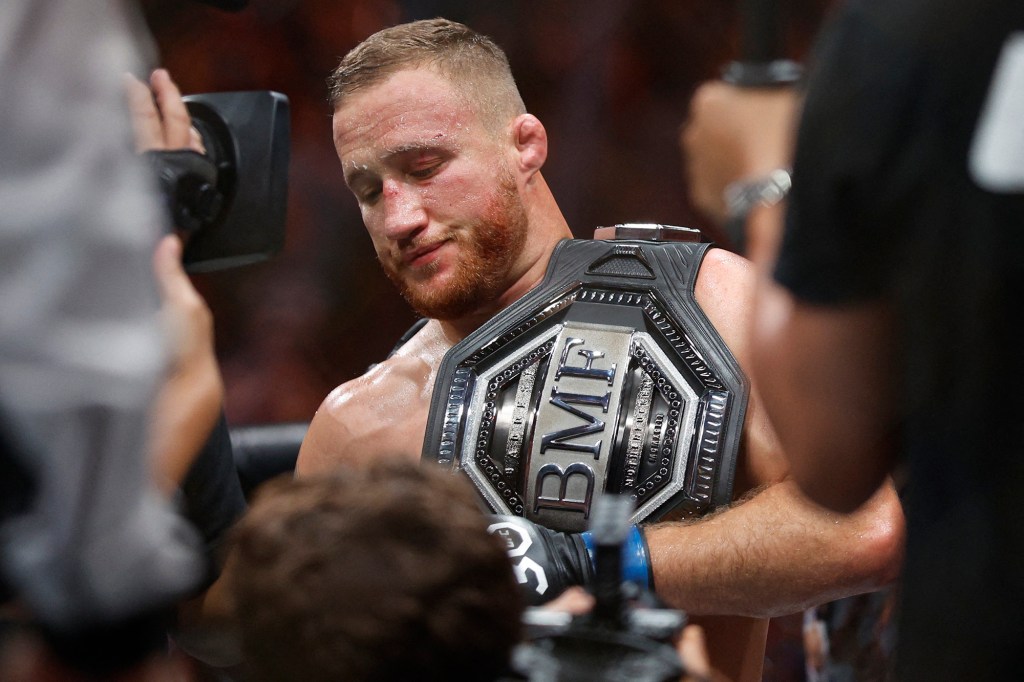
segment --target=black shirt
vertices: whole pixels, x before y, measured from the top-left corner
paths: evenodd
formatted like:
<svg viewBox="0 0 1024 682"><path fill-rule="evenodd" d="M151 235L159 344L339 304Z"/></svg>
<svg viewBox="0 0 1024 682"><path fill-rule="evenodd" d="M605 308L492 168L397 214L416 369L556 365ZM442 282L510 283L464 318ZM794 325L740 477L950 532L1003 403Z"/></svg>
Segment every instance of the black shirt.
<svg viewBox="0 0 1024 682"><path fill-rule="evenodd" d="M1009 35L1024 30L1024 3L1019 0L848 0L818 43L798 139L786 227L775 277L802 301L829 306L888 300L898 313L902 374L893 381L902 398L902 454L910 466L907 496L908 542L897 658L901 679L1007 679L1021 675L1017 648L1024 640L1024 405L1019 384L1024 376L1024 339L1019 318L1024 305L1024 194L988 191L974 182L967 161L996 63Z"/></svg>

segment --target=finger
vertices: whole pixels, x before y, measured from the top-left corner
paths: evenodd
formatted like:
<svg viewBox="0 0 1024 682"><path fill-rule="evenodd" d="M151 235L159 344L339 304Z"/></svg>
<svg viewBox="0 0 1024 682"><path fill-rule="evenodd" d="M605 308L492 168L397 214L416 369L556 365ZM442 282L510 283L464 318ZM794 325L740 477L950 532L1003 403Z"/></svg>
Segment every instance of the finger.
<svg viewBox="0 0 1024 682"><path fill-rule="evenodd" d="M145 151L157 149L164 149L163 126L150 89L147 85L132 75L126 73L123 77L123 84L126 94L130 113L136 152L140 153Z"/></svg>
<svg viewBox="0 0 1024 682"><path fill-rule="evenodd" d="M688 625L683 631L678 644L677 649L687 671L684 681L691 681L710 680L711 672L703 629L696 625Z"/></svg>
<svg viewBox="0 0 1024 682"><path fill-rule="evenodd" d="M191 126L189 131L190 135L190 141L189 148L201 154L206 154L206 148L202 137L198 130L193 126Z"/></svg>
<svg viewBox="0 0 1024 682"><path fill-rule="evenodd" d="M180 238L175 235L165 235L157 245L153 258L153 267L162 300L178 300L183 296L187 296L191 285L181 263L183 246Z"/></svg>
<svg viewBox="0 0 1024 682"><path fill-rule="evenodd" d="M150 81L163 122L163 137L166 149L172 150L190 148L191 134L191 120L179 89L165 69L156 69L151 76Z"/></svg>
<svg viewBox="0 0 1024 682"><path fill-rule="evenodd" d="M555 599L547 603L542 607L555 611L562 611L574 615L580 615L589 611L594 607L594 600L593 596L580 587L575 586L569 588Z"/></svg>

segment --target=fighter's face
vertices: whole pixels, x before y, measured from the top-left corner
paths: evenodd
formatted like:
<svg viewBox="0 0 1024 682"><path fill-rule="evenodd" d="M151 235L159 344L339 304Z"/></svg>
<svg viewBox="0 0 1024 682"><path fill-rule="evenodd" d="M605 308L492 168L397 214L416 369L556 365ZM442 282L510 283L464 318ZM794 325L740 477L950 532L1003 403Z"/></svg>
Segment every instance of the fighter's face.
<svg viewBox="0 0 1024 682"><path fill-rule="evenodd" d="M455 319L471 313L497 298L509 284L510 273L523 250L528 222L502 141L486 129L470 106L443 77L428 69L401 70L380 84L351 96L334 112L334 139L348 186L358 200L365 223L385 272L413 307L423 315L441 319Z"/></svg>

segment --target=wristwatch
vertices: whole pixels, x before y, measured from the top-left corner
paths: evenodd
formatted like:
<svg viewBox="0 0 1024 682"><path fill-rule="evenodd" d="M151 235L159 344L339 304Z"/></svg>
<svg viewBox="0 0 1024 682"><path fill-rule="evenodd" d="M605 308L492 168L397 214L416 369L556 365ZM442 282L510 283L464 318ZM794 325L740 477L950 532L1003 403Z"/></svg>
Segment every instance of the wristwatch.
<svg viewBox="0 0 1024 682"><path fill-rule="evenodd" d="M764 176L751 180L736 181L727 186L723 192L729 218L745 218L756 204L773 206L786 197L792 185L791 173L785 169L776 169Z"/></svg>
<svg viewBox="0 0 1024 682"><path fill-rule="evenodd" d="M742 180L729 184L724 191L724 198L726 206L726 216L725 229L737 252L743 255L746 245L746 224L749 213L757 205L772 206L777 204L785 198L793 184L790 172L785 169L776 169L764 176L751 180Z"/></svg>

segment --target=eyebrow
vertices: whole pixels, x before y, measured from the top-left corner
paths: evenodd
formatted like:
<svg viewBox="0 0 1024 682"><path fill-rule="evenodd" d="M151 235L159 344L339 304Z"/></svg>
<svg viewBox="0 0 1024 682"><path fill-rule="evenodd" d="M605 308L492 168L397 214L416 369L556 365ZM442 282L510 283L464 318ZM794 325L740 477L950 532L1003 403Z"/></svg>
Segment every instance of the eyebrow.
<svg viewBox="0 0 1024 682"><path fill-rule="evenodd" d="M439 135L427 142L411 142L392 148L384 155L384 159L387 160L397 156L405 155L411 152L417 152L433 148L437 146L434 141L443 135Z"/></svg>
<svg viewBox="0 0 1024 682"><path fill-rule="evenodd" d="M444 133L439 133L427 141L418 141L402 144L389 149L380 157L380 161L384 166L397 157L405 156L411 153L420 153L438 148L437 142L447 137ZM344 173L345 181L350 187L355 182L360 180L365 176L373 176L374 174L364 169L362 163L352 171Z"/></svg>
<svg viewBox="0 0 1024 682"><path fill-rule="evenodd" d="M373 175L372 173L360 166L351 171L344 171L343 174L346 185L351 188L355 184L360 181Z"/></svg>

